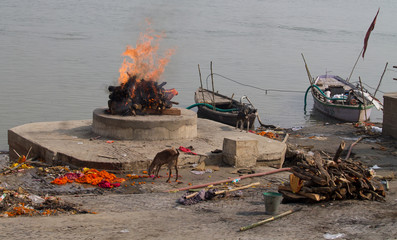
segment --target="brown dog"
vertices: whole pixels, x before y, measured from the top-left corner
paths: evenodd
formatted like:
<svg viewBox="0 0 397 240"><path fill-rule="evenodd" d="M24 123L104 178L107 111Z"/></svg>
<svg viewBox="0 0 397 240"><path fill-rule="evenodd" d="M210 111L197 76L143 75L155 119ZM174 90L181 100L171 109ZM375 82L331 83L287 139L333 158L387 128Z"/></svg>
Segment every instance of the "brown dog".
<svg viewBox="0 0 397 240"><path fill-rule="evenodd" d="M176 182L178 178L178 168L177 168L179 152L178 149L177 149L171 148L173 149L166 149L156 154L156 155L153 160L148 169L148 174L150 175L153 173L157 178L162 165L166 164L168 166L169 172L169 176L166 182L170 181L171 175L171 168L175 166L176 175Z"/></svg>

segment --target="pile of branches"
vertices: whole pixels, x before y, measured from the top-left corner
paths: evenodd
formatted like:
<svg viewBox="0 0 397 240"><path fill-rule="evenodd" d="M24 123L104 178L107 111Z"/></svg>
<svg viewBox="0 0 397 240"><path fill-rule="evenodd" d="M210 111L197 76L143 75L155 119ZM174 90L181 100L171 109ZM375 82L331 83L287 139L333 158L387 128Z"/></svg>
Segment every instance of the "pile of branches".
<svg viewBox="0 0 397 240"><path fill-rule="evenodd" d="M316 152L313 157L307 157L298 162L296 166L291 167L290 183L285 185L279 186L279 192L283 194L284 202L292 202L309 200L310 201L318 201L339 200L350 199L373 200L381 201L385 200L385 190L383 184L376 180L372 170L362 164L361 162L348 159L342 161L339 157L344 147L344 142L342 142L333 160L324 160L319 152Z"/></svg>

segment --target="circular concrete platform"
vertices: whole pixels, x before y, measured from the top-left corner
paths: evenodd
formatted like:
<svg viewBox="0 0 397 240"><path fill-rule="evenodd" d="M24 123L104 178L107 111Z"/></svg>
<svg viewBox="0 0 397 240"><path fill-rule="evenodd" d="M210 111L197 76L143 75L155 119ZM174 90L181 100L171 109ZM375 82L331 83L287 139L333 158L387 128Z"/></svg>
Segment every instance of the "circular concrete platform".
<svg viewBox="0 0 397 240"><path fill-rule="evenodd" d="M94 133L104 137L123 140L146 140L150 141L159 140L182 139L194 138L197 137L197 116L195 112L185 109L181 109L181 115L155 115L133 116L128 116L110 115L105 112L106 108L96 108L93 113L93 119L92 130Z"/></svg>

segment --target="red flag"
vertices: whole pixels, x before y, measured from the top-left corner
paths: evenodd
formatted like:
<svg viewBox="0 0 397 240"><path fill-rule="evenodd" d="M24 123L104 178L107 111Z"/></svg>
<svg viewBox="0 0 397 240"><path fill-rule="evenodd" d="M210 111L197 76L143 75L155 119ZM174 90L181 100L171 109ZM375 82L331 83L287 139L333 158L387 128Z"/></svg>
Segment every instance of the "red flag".
<svg viewBox="0 0 397 240"><path fill-rule="evenodd" d="M374 28L375 26L377 17L380 9L378 9L377 13L367 32L364 40L364 44L362 56L364 59L364 54L365 54L368 42L368 41L370 34Z"/></svg>

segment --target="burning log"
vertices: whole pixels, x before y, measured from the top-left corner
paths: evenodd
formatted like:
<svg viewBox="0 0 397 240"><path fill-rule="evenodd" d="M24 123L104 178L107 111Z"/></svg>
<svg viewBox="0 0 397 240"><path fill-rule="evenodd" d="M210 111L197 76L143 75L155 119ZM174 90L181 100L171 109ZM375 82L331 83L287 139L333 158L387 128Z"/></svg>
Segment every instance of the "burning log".
<svg viewBox="0 0 397 240"><path fill-rule="evenodd" d="M285 202L292 201L298 201L307 200L312 201L335 200L353 199L372 200L382 201L385 197L385 190L381 183L374 179L371 171L359 161L343 160L339 160L340 149L344 149L344 143L342 143L337 152L333 161L327 161L322 159L320 153L315 153L314 159L310 158L305 159L298 163L297 166L291 167L292 176L290 178L290 182L285 185L279 186L279 192L283 194ZM297 189L297 182L302 186Z"/></svg>
<svg viewBox="0 0 397 240"><path fill-rule="evenodd" d="M177 102L172 102L171 99L179 93L174 89L167 90L162 87L167 83L165 82L159 83L155 81L148 81L144 79L138 80L136 76L130 76L127 82L123 83L119 86L109 86L108 89L109 90L108 113L115 115L131 115L153 113L160 113L166 109L172 108L170 107Z"/></svg>

